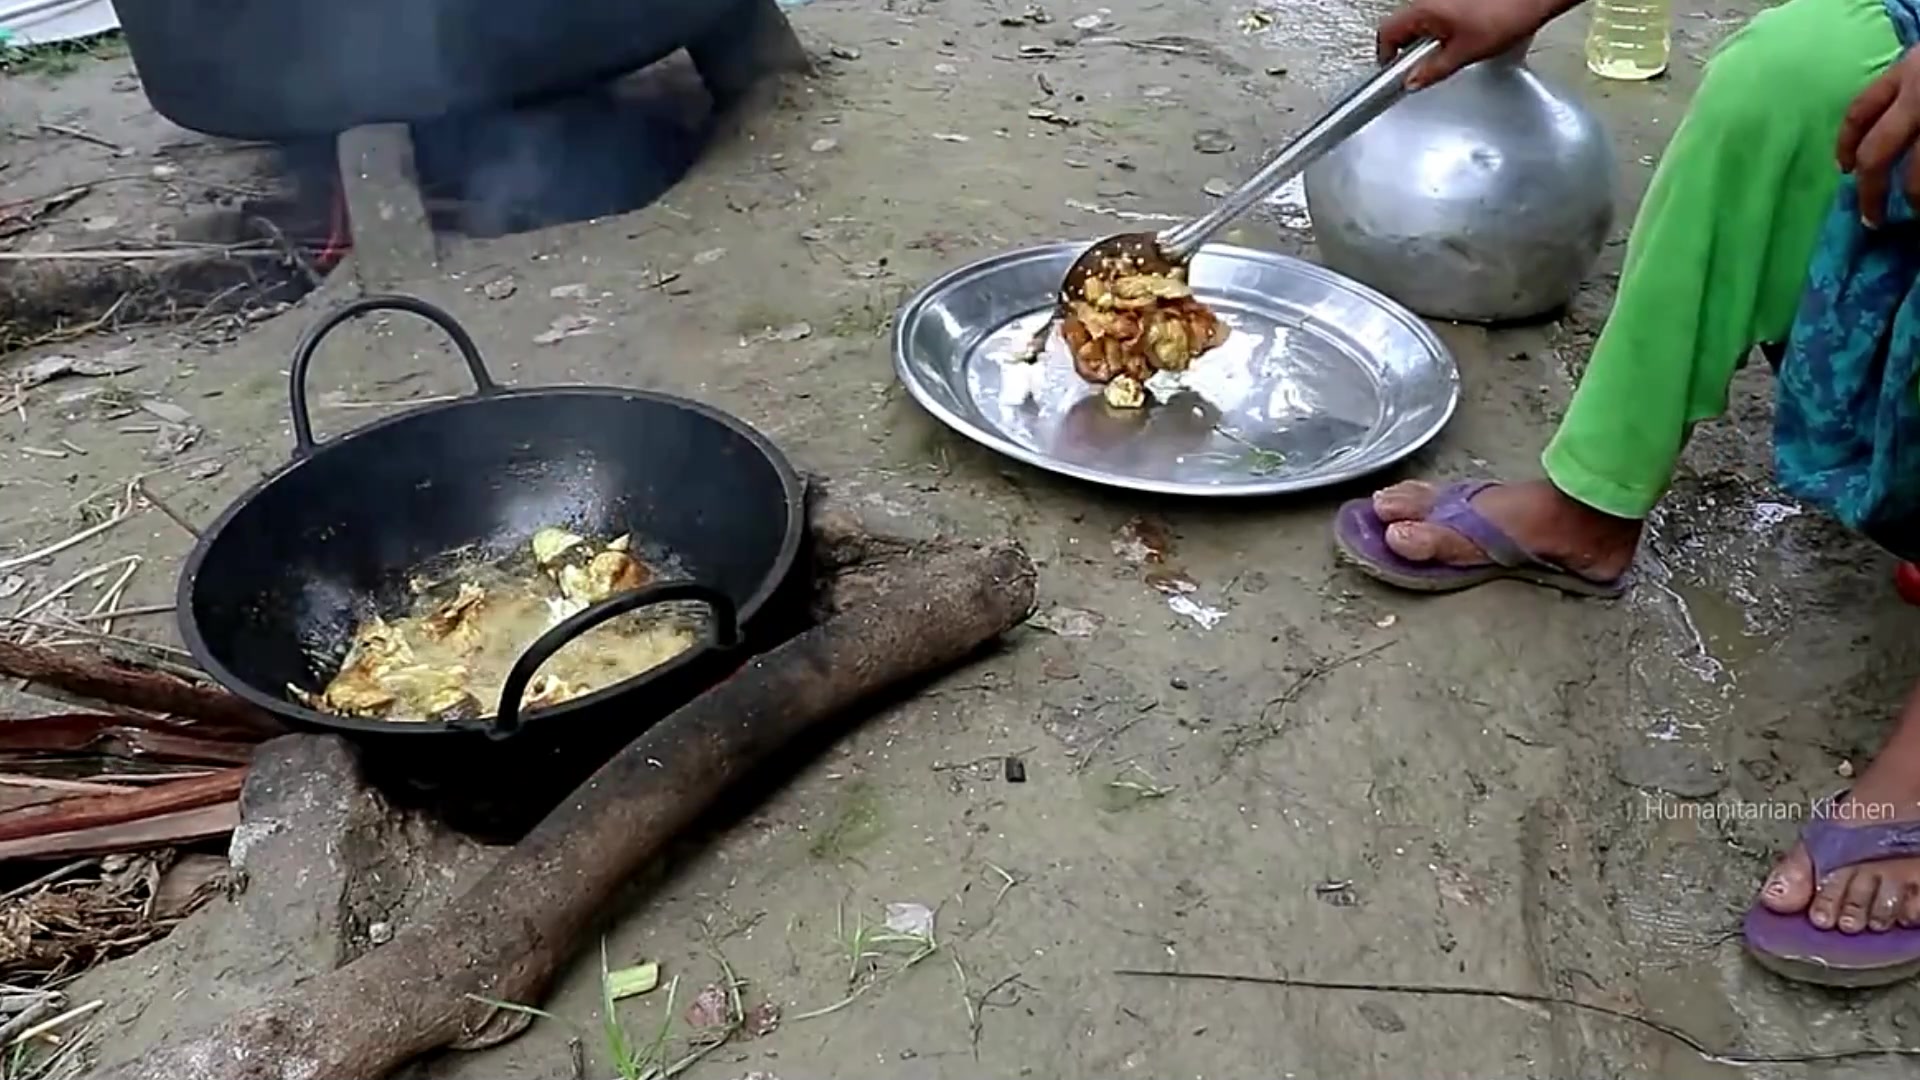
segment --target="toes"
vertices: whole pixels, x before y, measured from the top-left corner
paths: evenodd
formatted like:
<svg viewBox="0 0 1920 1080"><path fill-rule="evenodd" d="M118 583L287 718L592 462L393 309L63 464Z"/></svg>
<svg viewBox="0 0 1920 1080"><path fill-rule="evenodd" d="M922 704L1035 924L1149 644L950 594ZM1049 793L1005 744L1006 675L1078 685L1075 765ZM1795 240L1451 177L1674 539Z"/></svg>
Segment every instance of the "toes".
<svg viewBox="0 0 1920 1080"><path fill-rule="evenodd" d="M1867 927L1868 919L1879 888L1880 874L1871 868L1861 868L1856 871L1847 885L1840 903L1836 926L1841 932L1850 934L1859 933Z"/></svg>
<svg viewBox="0 0 1920 1080"><path fill-rule="evenodd" d="M1768 909L1781 914L1793 914L1806 910L1814 895L1813 868L1803 848L1797 844L1790 853L1778 862L1761 888L1760 901ZM1920 917L1920 887L1915 890L1916 917Z"/></svg>
<svg viewBox="0 0 1920 1080"><path fill-rule="evenodd" d="M1418 562L1428 562L1437 559L1442 544L1449 535L1449 531L1441 527L1415 521L1400 521L1389 525L1384 534L1385 541L1390 550L1403 558Z"/></svg>
<svg viewBox="0 0 1920 1080"><path fill-rule="evenodd" d="M1437 501L1437 489L1430 484L1419 481L1404 481L1375 492L1372 498L1374 512L1382 521L1391 522L1418 520L1430 514Z"/></svg>
<svg viewBox="0 0 1920 1080"><path fill-rule="evenodd" d="M1844 868L1828 875L1820 881L1808 909L1808 920L1819 929L1833 929L1838 925L1843 900L1855 874L1851 868Z"/></svg>
<svg viewBox="0 0 1920 1080"><path fill-rule="evenodd" d="M1811 867L1803 848L1798 846L1775 867L1760 892L1760 901L1767 909L1786 915L1805 908L1807 920L1819 929L1855 934L1867 931L1884 932L1897 926L1920 928L1920 860L1902 860L1891 863L1869 864L1837 870L1809 890ZM1810 902L1800 899L1811 893Z"/></svg>
<svg viewBox="0 0 1920 1080"><path fill-rule="evenodd" d="M1390 550L1404 559L1420 562L1438 562L1446 565L1469 567L1483 565L1489 562L1484 552L1460 534L1446 527L1418 521L1403 521L1390 524L1385 531L1385 541Z"/></svg>
<svg viewBox="0 0 1920 1080"><path fill-rule="evenodd" d="M1882 875L1879 881L1867 915L1867 927L1874 932L1882 932L1891 928L1895 923L1900 912L1902 884L1891 875Z"/></svg>
<svg viewBox="0 0 1920 1080"><path fill-rule="evenodd" d="M1900 900L1897 920L1902 927L1920 927L1920 880L1909 880L1902 885L1900 892Z"/></svg>

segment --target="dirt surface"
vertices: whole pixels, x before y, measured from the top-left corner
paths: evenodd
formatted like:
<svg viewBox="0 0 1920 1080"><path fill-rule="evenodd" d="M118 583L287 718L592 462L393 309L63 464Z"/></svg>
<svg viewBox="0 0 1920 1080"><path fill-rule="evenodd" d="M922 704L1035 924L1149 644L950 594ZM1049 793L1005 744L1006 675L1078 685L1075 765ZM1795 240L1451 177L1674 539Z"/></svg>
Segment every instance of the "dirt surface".
<svg viewBox="0 0 1920 1080"><path fill-rule="evenodd" d="M1113 974L1128 966L1476 986L1572 996L1654 1015L1717 1048L1787 1055L1920 1040L1920 998L1911 987L1842 997L1787 986L1744 960L1733 931L1787 823L1683 816L1675 799L1806 801L1843 784L1835 769L1866 760L1915 666L1891 645L1912 620L1888 585L1889 560L1769 489L1765 373L1743 375L1730 420L1703 427L1625 602L1576 601L1507 583L1448 598L1410 599L1334 567L1326 538L1329 512L1354 490L1244 508L1148 500L1071 485L995 458L937 427L894 384L885 332L903 294L941 271L1004 248L1112 230L1092 207L1165 214L1200 209L1209 179L1243 175L1366 56L1370 10L1315 0L1273 8L1271 26L1248 26L1245 6L1139 0L1052 7L1050 23L1014 25L1022 4L817 0L793 13L824 69L726 123L691 177L642 213L447 249L443 276L410 288L465 319L502 378L521 384L580 381L671 389L731 410L768 432L801 466L831 475L882 525L1018 539L1041 561L1044 616L1001 653L886 712L802 767L788 787L635 892L604 943L615 967L654 959L680 981L676 1015L719 973L714 953L789 1018L773 1034L721 1048L694 1075L1658 1077L1885 1077L1888 1061L1739 1069L1710 1063L1670 1038L1601 1016L1504 1000L1175 983ZM12 555L67 536L136 474L189 521L206 522L288 454L284 364L296 334L351 287L342 275L228 346L203 348L162 327L77 344L140 362L125 375L50 383L0 422L0 535ZM1530 475L1604 311L1612 276L1600 276L1558 325L1500 332L1437 326L1464 367L1459 416L1408 475ZM1613 129L1631 203L1679 114L1703 53L1746 9L1684 4L1673 78L1642 86L1597 84L1579 64L1579 15L1543 33L1532 63L1593 101ZM318 427L339 433L395 403L462 389L448 351L410 323L375 319L338 336L315 369ZM591 948L527 1034L499 1049L422 1064L420 1078L569 1077L576 1035L594 1078L615 1072L600 1028L599 953ZM25 597L112 557L141 555L128 603L166 603L188 535L149 511L22 576ZM148 980L167 961L139 956L94 979L116 1058L213 1007L201 989ZM852 928L880 923L890 902L934 908L938 953L820 1018L798 1019L847 996ZM1144 578L1137 517L1225 617L1209 630L1174 612ZM1310 252L1310 237L1276 212L1240 240ZM659 990L616 1007L643 1043L666 1016ZM1223 129L1237 150L1195 153L1197 128ZM1025 782L1006 781L1002 756L1021 758ZM220 948L191 934L158 949ZM1038 106L1075 119L1072 127L1028 116ZM586 331L536 345L557 324ZM172 637L161 618L131 631ZM19 127L9 84L0 114Z"/></svg>
<svg viewBox="0 0 1920 1080"><path fill-rule="evenodd" d="M0 116L7 138L0 150L0 244L12 257L0 265L0 350L66 344L87 336L158 323L172 324L179 339L209 346L231 341L253 321L279 310L308 290L317 274L310 262L286 257L294 241L324 249L325 209L305 209L280 167L288 157L270 146L213 139L173 126L148 107L131 60L117 39L108 37L84 52L38 56L1 75L7 89ZM92 254L109 249L133 250L133 258L104 260ZM52 257L64 252L86 252L82 257Z"/></svg>

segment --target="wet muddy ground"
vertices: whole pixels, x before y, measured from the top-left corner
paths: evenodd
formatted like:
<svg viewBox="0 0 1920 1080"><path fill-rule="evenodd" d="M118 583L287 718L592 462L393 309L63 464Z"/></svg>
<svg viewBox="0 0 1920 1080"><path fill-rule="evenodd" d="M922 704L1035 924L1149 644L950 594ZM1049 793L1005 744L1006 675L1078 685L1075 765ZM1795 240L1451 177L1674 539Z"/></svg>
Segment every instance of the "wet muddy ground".
<svg viewBox="0 0 1920 1080"><path fill-rule="evenodd" d="M1245 507L1151 500L1077 487L992 457L930 422L893 382L885 330L902 296L942 270L1008 247L1111 230L1111 211L1192 212L1212 179L1243 175L1368 54L1369 8L1292 0L1251 21L1248 6L1124 0L1052 6L1048 24L981 0L818 0L793 12L823 71L723 124L691 177L638 214L447 248L442 274L409 287L466 320L502 376L521 385L575 380L672 389L739 413L894 529L1017 538L1041 563L1044 614L996 654L850 732L732 830L636 889L604 945L613 965L656 959L690 993L719 976L714 953L788 1017L775 1033L722 1048L693 1075L1663 1077L1885 1077L1889 1061L1741 1068L1712 1063L1671 1037L1600 1015L1506 999L1188 983L1114 973L1133 967L1483 987L1580 999L1655 1016L1715 1049L1784 1056L1920 1040L1920 997L1912 988L1839 996L1784 985L1747 963L1732 932L1788 822L1690 815L1681 799L1728 805L1813 799L1868 755L1917 667L1895 645L1914 617L1891 592L1888 559L1769 490L1766 374L1743 375L1729 419L1703 427L1624 602L1573 601L1517 584L1422 600L1379 588L1333 565L1326 521L1346 491ZM215 347L159 326L57 346L139 365L114 378L52 382L0 419L0 537L15 554L68 535L137 473L183 517L205 522L288 454L285 359L300 329L353 288L343 272L290 311ZM1406 475L1529 475L1604 312L1612 277L1601 274L1561 323L1500 332L1438 326L1464 368L1459 416ZM1587 96L1612 128L1631 203L1678 117L1701 58L1747 7L1683 5L1673 77L1646 85L1600 85L1580 67L1578 14L1543 33L1532 63ZM378 319L340 335L316 367L317 426L339 433L399 403L462 390L450 353L414 325ZM212 1008L205 986L168 980L219 960L220 942L183 934L97 979L120 1057ZM613 1073L599 1024L598 954L583 959L527 1034L502 1049L420 1065L419 1077L571 1076L569 1038L581 1030L591 1077ZM9 572L29 596L107 559L141 555L128 602L166 603L186 533L149 511L48 563ZM849 937L884 920L890 903L932 908L938 951L837 1008L849 992ZM1208 629L1175 612L1147 580L1144 548L1159 547L1224 617ZM1298 211L1280 207L1239 239L1311 253ZM618 1006L626 1028L648 1038L667 1011L661 991ZM35 77L35 103L60 96L81 75ZM1024 783L1007 781L1002 756L1024 761ZM11 83L0 116L22 124ZM136 632L172 637L162 618Z"/></svg>

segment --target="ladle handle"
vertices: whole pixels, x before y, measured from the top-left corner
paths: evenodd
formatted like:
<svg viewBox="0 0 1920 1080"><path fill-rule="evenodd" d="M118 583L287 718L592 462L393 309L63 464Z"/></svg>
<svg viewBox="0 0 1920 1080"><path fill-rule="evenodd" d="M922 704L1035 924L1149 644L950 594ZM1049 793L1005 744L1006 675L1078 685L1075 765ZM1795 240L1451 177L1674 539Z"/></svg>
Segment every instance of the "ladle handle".
<svg viewBox="0 0 1920 1080"><path fill-rule="evenodd" d="M500 388L491 376L472 338L461 324L448 312L422 299L403 295L377 295L360 298L340 306L323 317L303 335L295 349L289 372L289 390L296 459L307 457L316 449L306 387L307 375L317 348L328 333L351 318L370 311L385 310L407 311L433 322L451 338L474 382L476 394L482 396L497 393Z"/></svg>
<svg viewBox="0 0 1920 1080"><path fill-rule="evenodd" d="M1359 130L1407 93L1406 81L1413 69L1437 52L1442 43L1430 37L1416 41L1371 78L1337 102L1319 120L1297 136L1251 179L1222 199L1212 211L1196 220L1165 230L1157 240L1163 253L1174 262L1188 262L1215 233L1256 205L1343 140Z"/></svg>
<svg viewBox="0 0 1920 1080"><path fill-rule="evenodd" d="M719 590L694 581L672 581L653 584L615 595L566 618L536 639L516 660L505 679L495 717L486 732L497 740L513 736L521 726L523 696L540 668L560 650L595 627L614 618L653 605L676 601L696 601L710 608L712 616L709 648L732 649L740 640L737 610L731 598ZM637 677L645 679L651 672Z"/></svg>

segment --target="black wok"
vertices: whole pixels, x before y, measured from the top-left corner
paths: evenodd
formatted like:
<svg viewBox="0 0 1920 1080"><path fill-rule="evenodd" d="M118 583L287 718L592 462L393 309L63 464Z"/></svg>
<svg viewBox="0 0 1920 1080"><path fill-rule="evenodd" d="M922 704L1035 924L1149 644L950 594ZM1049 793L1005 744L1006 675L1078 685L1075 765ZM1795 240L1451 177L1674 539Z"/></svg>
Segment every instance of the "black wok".
<svg viewBox="0 0 1920 1080"><path fill-rule="evenodd" d="M494 383L470 336L450 315L416 298L362 298L327 315L301 339L290 369L294 449L291 461L240 498L203 532L177 584L180 632L197 661L221 685L298 728L346 735L362 745L369 767L388 767L415 785L505 801L534 816L646 727L737 668L743 657L734 645L777 632L804 531L804 493L795 472L770 442L736 418L695 402L644 391L596 387L503 388ZM409 578L455 551L502 557L523 550L537 528L552 525L603 538L631 531L637 547L672 552L679 572L578 613L537 640L516 666L496 715L475 722L392 722L335 716L291 699L287 687L319 688L337 670L356 626L372 611L390 615L407 606ZM473 395L403 413L318 444L313 437L304 384L316 348L331 330L355 315L378 310L408 311L434 321L454 340L476 385ZM642 606L696 600L708 609L706 642L651 671L558 706L518 715L519 691L545 658L591 626Z"/></svg>

